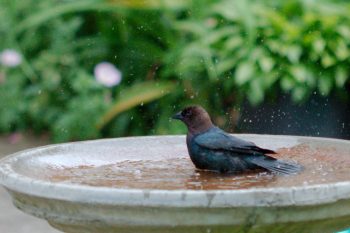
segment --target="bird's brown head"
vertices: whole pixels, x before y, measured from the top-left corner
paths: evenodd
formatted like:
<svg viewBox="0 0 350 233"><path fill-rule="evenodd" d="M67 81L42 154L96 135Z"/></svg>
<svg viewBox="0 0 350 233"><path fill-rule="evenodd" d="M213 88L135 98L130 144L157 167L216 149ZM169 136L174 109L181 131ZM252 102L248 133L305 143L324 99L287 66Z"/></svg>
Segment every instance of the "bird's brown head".
<svg viewBox="0 0 350 233"><path fill-rule="evenodd" d="M212 122L209 115L206 111L205 109L200 106L190 106L185 108L180 112L175 115L171 118L180 120L185 123L190 133L194 134L201 133L206 131L213 126Z"/></svg>

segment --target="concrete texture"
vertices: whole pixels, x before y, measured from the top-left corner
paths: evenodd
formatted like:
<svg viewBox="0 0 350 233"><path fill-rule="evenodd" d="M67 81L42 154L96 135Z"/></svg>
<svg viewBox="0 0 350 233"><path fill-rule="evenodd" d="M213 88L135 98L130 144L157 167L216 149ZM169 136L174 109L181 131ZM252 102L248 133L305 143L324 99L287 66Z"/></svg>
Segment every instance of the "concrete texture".
<svg viewBox="0 0 350 233"><path fill-rule="evenodd" d="M5 233L27 233L31 232L36 233L60 233L53 228L45 221L40 219L24 213L16 208L12 203L10 196L4 188L0 186L0 232ZM47 140L40 138L39 139L34 137L17 134L18 135L4 136L0 136L0 159L6 155L22 150L42 145L48 144Z"/></svg>
<svg viewBox="0 0 350 233"><path fill-rule="evenodd" d="M143 232L175 233L232 232L259 233L272 232L299 233L322 232L327 233L336 232L349 227L350 217L350 182L346 181L327 184L303 185L289 187L267 188L256 188L236 190L160 190L112 188L106 183L98 187L43 180L43 176L54 167L64 166L66 168L87 165L97 166L115 164L119 161L131 160L160 161L186 156L185 136L160 136L111 139L56 145L21 153L2 161L0 168L0 181L12 191L16 205L27 212L49 219L56 227L70 233L120 233ZM330 148L336 153L350 154L350 141L321 138L269 135L240 135L241 138L254 142L259 146L273 149L290 147L301 144L307 144L312 148L321 150ZM29 169L32 169L31 176L26 175Z"/></svg>

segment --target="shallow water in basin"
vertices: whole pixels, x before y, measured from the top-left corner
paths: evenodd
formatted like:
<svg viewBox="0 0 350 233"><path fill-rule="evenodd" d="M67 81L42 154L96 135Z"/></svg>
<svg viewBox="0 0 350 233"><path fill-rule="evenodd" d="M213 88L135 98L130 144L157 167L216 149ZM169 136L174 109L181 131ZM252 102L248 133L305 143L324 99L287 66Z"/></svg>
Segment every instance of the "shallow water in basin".
<svg viewBox="0 0 350 233"><path fill-rule="evenodd" d="M177 158L169 160L164 159L156 161L152 160L129 161L127 160L108 165L94 166L52 167L45 170L45 176L41 175L40 179L48 180L52 182L63 183L80 184L92 186L97 186L134 189L156 189L173 190L178 189L209 190L224 190L245 189L259 187L282 187L299 186L346 181L350 181L350 174L349 170L350 162L350 157L347 153L336 152L333 148L325 149L314 149L304 144L289 148L282 148L276 151L279 153L273 156L277 158L296 162L304 166L304 171L297 175L285 176L277 176L268 172L258 170L247 173L236 175L232 174L226 175L205 171L197 171L188 157Z"/></svg>

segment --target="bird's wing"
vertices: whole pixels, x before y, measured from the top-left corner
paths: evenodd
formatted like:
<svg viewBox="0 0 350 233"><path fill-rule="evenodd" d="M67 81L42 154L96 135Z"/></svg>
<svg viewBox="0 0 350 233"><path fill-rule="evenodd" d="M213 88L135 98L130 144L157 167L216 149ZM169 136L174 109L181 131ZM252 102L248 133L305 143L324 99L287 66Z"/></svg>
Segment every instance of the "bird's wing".
<svg viewBox="0 0 350 233"><path fill-rule="evenodd" d="M224 150L231 151L236 153L245 154L249 153L250 154L256 152L264 154L275 154L275 152L271 150L261 148L257 146L252 142L246 141L233 136L225 132L218 128L209 131L205 133L199 135L194 138L195 142L200 146L205 147L209 149L220 150Z"/></svg>

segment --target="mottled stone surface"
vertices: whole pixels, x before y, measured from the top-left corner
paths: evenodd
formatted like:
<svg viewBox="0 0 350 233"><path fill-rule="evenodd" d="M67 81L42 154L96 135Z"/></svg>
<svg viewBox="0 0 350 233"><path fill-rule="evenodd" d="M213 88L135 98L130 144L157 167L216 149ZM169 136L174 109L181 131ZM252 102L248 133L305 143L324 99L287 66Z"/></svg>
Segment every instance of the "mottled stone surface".
<svg viewBox="0 0 350 233"><path fill-rule="evenodd" d="M36 233L57 233L59 232L52 227L48 225L46 221L32 216L24 213L16 208L13 204L10 196L3 187L0 187L0 232L5 233L27 233L31 232ZM48 144L48 141L44 139L38 139L38 138L26 135L21 135L16 143L11 143L10 134L5 136L0 136L0 158L1 158L11 153L14 153L18 151L42 145Z"/></svg>

